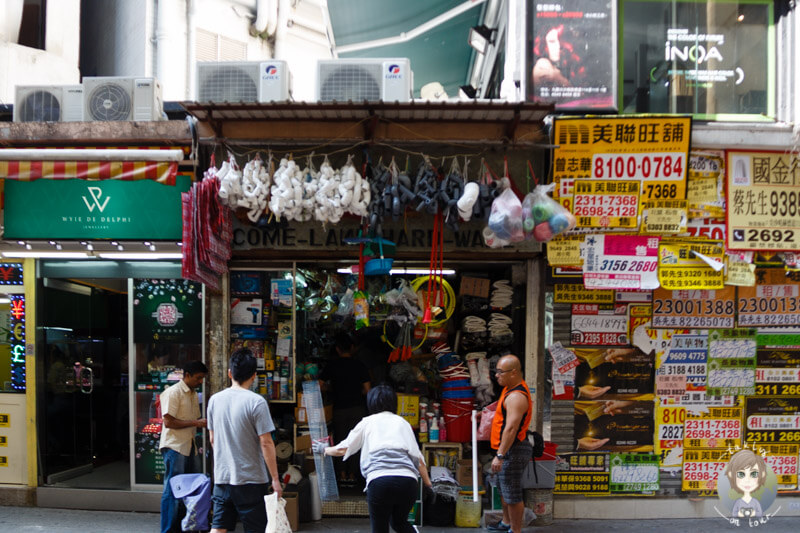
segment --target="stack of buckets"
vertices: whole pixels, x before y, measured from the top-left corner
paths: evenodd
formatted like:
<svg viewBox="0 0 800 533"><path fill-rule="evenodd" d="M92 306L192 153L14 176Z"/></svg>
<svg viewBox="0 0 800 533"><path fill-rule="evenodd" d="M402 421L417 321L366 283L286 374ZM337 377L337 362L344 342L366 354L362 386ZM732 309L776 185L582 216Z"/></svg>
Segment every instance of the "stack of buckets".
<svg viewBox="0 0 800 533"><path fill-rule="evenodd" d="M445 378L442 384L442 410L445 417L447 440L451 442L471 442L471 413L473 409L474 395L469 378L455 378L451 379Z"/></svg>

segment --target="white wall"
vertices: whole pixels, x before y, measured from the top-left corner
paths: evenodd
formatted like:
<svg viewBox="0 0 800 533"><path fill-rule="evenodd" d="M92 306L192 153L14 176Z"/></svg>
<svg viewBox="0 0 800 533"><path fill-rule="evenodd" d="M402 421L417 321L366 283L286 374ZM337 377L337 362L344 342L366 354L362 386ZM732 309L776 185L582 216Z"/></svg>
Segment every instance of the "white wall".
<svg viewBox="0 0 800 533"><path fill-rule="evenodd" d="M80 0L60 0L47 3L45 45L45 51L18 45L14 43L0 42L0 103L12 104L14 100L14 86L19 85L58 84L75 84L80 82L80 74L78 66L80 39Z"/></svg>

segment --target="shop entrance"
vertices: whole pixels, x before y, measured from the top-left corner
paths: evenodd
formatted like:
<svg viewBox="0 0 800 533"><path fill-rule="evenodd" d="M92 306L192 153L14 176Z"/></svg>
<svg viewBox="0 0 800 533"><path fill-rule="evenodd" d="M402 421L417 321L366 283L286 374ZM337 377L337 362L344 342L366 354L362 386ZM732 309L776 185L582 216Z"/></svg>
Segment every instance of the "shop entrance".
<svg viewBox="0 0 800 533"><path fill-rule="evenodd" d="M95 489L130 489L128 387L128 364L127 357L128 335L127 279L87 279L43 278L38 281L38 323L40 327L43 359L40 369L38 390L40 450L43 484L50 486Z"/></svg>

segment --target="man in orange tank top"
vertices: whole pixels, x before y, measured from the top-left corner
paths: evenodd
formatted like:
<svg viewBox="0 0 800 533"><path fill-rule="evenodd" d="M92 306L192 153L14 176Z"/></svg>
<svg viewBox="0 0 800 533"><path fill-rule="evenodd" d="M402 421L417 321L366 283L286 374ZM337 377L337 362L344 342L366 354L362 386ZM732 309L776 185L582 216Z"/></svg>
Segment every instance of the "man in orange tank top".
<svg viewBox="0 0 800 533"><path fill-rule="evenodd" d="M499 473L499 484L502 498L503 520L496 526L488 529L494 531L509 531L515 533L521 533L524 510L524 504L521 483L524 469L530 461L532 456L531 445L526 437L532 416L533 406L529 389L523 378L520 360L514 355L506 355L498 361L495 372L499 385L504 386L493 421L491 435L491 447L498 452L492 462L492 471Z"/></svg>

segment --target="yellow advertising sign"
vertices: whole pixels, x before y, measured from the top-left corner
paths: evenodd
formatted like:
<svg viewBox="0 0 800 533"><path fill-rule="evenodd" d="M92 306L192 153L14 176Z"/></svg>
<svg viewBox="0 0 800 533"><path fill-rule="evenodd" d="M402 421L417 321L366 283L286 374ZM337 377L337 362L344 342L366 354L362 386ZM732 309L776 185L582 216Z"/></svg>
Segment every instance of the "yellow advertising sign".
<svg viewBox="0 0 800 533"><path fill-rule="evenodd" d="M698 289L722 289L724 285L724 251L722 246L714 243L693 242L671 243L661 242L659 246L659 265L658 276L661 288L671 290Z"/></svg>
<svg viewBox="0 0 800 533"><path fill-rule="evenodd" d="M765 461L770 466L777 477L777 481L780 489L791 489L796 488L798 480L798 452L800 448L797 444L766 444L752 443L751 448L761 454L766 453Z"/></svg>
<svg viewBox="0 0 800 533"><path fill-rule="evenodd" d="M574 236L558 236L547 243L547 258L550 266L582 266L582 261L580 254L580 247L584 240L584 236L580 235Z"/></svg>
<svg viewBox="0 0 800 533"><path fill-rule="evenodd" d="M728 260L726 265L725 282L726 285L736 286L753 287L756 281L755 276L755 265L747 262L737 260L732 256L727 256Z"/></svg>
<svg viewBox="0 0 800 533"><path fill-rule="evenodd" d="M554 287L554 303L583 303L614 304L615 291L611 290L596 290L586 289L582 283L574 283L568 284L560 283L556 283Z"/></svg>
<svg viewBox="0 0 800 533"><path fill-rule="evenodd" d="M0 413L0 427L10 427L10 414Z"/></svg>
<svg viewBox="0 0 800 533"><path fill-rule="evenodd" d="M684 428L684 447L689 448L727 448L741 444L743 435L742 412L742 407L710 407L706 412L687 412Z"/></svg>
<svg viewBox="0 0 800 533"><path fill-rule="evenodd" d="M654 441L654 452L659 458L661 466L667 468L681 467L683 456L683 445L684 425L686 413L686 408L682 406L657 406L656 411L656 435Z"/></svg>
<svg viewBox="0 0 800 533"><path fill-rule="evenodd" d="M554 151L553 177L557 184L556 195L565 206L572 210L573 186L575 179L636 180L642 183L642 195L644 199L685 199L691 125L691 117L603 117L599 118L557 118L554 123L554 143L559 146Z"/></svg>
<svg viewBox="0 0 800 533"><path fill-rule="evenodd" d="M788 275L783 269L777 268L756 269L757 286L738 288L737 323L740 327L762 326L795 326L800 325L800 282L796 281L797 275Z"/></svg>
<svg viewBox="0 0 800 533"><path fill-rule="evenodd" d="M729 249L746 250L764 250L779 251L800 250L800 155L795 153L727 151L727 245Z"/></svg>
<svg viewBox="0 0 800 533"><path fill-rule="evenodd" d="M632 228L638 227L640 181L592 180L576 180L574 187L574 205L573 214L577 217L577 227L594 227L609 228L613 227Z"/></svg>
<svg viewBox="0 0 800 533"><path fill-rule="evenodd" d="M686 491L715 490L718 476L721 475L728 463L730 455L727 449L714 449L692 450L686 449L683 454L682 483L682 490Z"/></svg>
<svg viewBox="0 0 800 533"><path fill-rule="evenodd" d="M656 234L668 234L685 233L687 230L688 212L688 204L687 200L656 200L642 202L642 232Z"/></svg>
<svg viewBox="0 0 800 533"><path fill-rule="evenodd" d="M707 218L724 217L723 179L724 173L724 151L691 151L689 162L687 198L689 202L689 208L691 216Z"/></svg>
<svg viewBox="0 0 800 533"><path fill-rule="evenodd" d="M735 288L729 286L718 290L667 290L662 287L655 290L653 296L654 303L653 328L712 328L719 329L735 327L735 319L736 301Z"/></svg>

